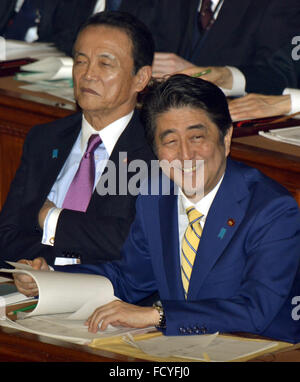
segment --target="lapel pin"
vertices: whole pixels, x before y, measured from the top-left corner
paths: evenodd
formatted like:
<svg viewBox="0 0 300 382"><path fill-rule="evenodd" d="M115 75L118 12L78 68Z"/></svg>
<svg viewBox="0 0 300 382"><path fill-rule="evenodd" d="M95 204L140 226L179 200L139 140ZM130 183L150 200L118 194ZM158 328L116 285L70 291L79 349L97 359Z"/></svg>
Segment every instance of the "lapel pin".
<svg viewBox="0 0 300 382"><path fill-rule="evenodd" d="M128 162L128 158L127 157L123 159L123 163L127 163Z"/></svg>
<svg viewBox="0 0 300 382"><path fill-rule="evenodd" d="M227 225L231 227L235 225L235 220L231 218L229 220L228 218Z"/></svg>
<svg viewBox="0 0 300 382"><path fill-rule="evenodd" d="M220 233L219 231L218 237L219 239L223 239L224 236L227 230L225 228L221 228Z"/></svg>
<svg viewBox="0 0 300 382"><path fill-rule="evenodd" d="M52 159L54 159L58 157L58 149L53 149L52 154Z"/></svg>

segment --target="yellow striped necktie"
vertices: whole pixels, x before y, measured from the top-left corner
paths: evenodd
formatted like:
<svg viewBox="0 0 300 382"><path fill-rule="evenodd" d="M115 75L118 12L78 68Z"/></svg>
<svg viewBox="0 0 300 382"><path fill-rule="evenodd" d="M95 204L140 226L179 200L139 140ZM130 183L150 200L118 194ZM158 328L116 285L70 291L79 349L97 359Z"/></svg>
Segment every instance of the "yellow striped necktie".
<svg viewBox="0 0 300 382"><path fill-rule="evenodd" d="M182 281L185 293L185 299L187 297L192 270L196 255L198 247L202 233L202 229L200 224L200 220L203 215L199 212L193 207L186 208L186 212L189 220L189 224L186 230L182 241L181 260L181 271Z"/></svg>

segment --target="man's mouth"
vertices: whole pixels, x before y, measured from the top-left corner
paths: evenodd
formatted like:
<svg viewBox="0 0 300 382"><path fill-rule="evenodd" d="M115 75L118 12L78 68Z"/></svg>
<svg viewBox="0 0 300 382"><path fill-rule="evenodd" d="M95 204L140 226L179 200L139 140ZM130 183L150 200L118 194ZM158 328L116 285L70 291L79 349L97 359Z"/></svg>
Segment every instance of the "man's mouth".
<svg viewBox="0 0 300 382"><path fill-rule="evenodd" d="M187 168L182 168L181 170L185 173L190 173L194 171L196 171L197 167L195 164L194 166Z"/></svg>
<svg viewBox="0 0 300 382"><path fill-rule="evenodd" d="M86 88L82 87L81 90L83 93L86 93L99 96L99 93L98 93L92 89L90 88Z"/></svg>

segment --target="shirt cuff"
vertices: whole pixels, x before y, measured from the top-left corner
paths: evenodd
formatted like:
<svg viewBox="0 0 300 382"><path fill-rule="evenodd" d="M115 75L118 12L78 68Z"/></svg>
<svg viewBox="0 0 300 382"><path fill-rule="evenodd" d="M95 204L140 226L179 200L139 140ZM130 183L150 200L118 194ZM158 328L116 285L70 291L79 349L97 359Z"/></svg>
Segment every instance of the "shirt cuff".
<svg viewBox="0 0 300 382"><path fill-rule="evenodd" d="M290 95L291 103L291 108L289 113L287 114L289 115L300 111L300 89L285 88L283 92L283 95Z"/></svg>
<svg viewBox="0 0 300 382"><path fill-rule="evenodd" d="M245 77L242 72L238 69L234 67L229 66L225 66L231 71L233 78L233 84L232 89L228 89L222 88L221 89L224 93L227 96L238 97L246 95L246 90L245 92L246 86L246 81Z"/></svg>
<svg viewBox="0 0 300 382"><path fill-rule="evenodd" d="M43 231L42 244L53 246L54 246L55 236L57 224L60 213L63 209L61 208L52 207L48 212L44 222Z"/></svg>

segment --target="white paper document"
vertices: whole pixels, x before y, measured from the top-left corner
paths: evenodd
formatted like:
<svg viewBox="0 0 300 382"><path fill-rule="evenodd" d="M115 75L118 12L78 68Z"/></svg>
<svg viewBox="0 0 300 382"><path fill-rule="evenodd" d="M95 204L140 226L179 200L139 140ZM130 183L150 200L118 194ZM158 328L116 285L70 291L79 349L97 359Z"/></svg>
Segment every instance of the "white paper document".
<svg viewBox="0 0 300 382"><path fill-rule="evenodd" d="M62 98L71 102L75 102L73 85L72 80L65 80L61 79L61 80L52 81L48 81L44 80L35 82L20 86L20 88L36 92L42 92L50 94L54 96Z"/></svg>
<svg viewBox="0 0 300 382"><path fill-rule="evenodd" d="M232 361L276 347L279 343L272 341L233 338L225 336L221 336L216 333L209 335L185 336L161 336L143 340L135 341L133 337L129 334L125 336L124 340L128 343L138 348L147 354L154 356L166 358L167 357L174 357L185 358L193 360L209 361L214 362L225 362Z"/></svg>
<svg viewBox="0 0 300 382"><path fill-rule="evenodd" d="M295 145L300 146L300 126L295 126L295 127L276 129L272 129L267 132L261 131L259 131L259 135L273 140L287 143Z"/></svg>
<svg viewBox="0 0 300 382"><path fill-rule="evenodd" d="M24 72L17 73L16 78L19 80L30 82L34 82L42 80L51 80L68 79L72 79L73 58L69 57L47 57L42 59L35 62L24 65L19 68Z"/></svg>
<svg viewBox="0 0 300 382"><path fill-rule="evenodd" d="M38 286L39 294L36 307L29 313L22 312L18 314L18 319L14 322L8 319L0 322L0 325L10 327L35 333L79 343L87 343L96 338L100 337L125 334L129 332L128 328L118 328L110 326L105 332L99 332L96 334L89 333L87 326L83 325L86 320L94 311L98 307L117 299L114 295L113 287L109 279L96 275L34 270L29 266L25 264L9 262L16 269L0 269L1 272L26 274L32 277ZM131 330L134 332L140 332L140 330Z"/></svg>
<svg viewBox="0 0 300 382"><path fill-rule="evenodd" d="M37 59L41 59L46 57L61 56L65 54L58 50L54 45L50 43L38 42L33 42L31 43L23 41L15 40L11 40L7 39L4 43L5 55L5 60L11 60L20 59L26 57Z"/></svg>

